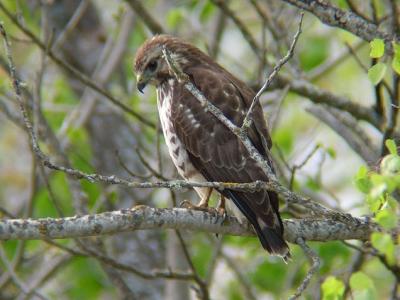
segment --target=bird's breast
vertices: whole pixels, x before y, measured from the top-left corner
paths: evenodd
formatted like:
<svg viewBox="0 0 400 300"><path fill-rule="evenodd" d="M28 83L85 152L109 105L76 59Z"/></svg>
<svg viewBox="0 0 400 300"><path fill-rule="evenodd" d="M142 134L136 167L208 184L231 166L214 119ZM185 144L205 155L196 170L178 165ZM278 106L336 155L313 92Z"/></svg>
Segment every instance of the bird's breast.
<svg viewBox="0 0 400 300"><path fill-rule="evenodd" d="M173 84L169 86L163 85L157 89L157 101L160 120L166 144L173 162L181 176L187 180L196 181L205 181L204 177L200 174L190 161L186 148L177 135L173 124L174 117L172 114L173 93L172 92Z"/></svg>

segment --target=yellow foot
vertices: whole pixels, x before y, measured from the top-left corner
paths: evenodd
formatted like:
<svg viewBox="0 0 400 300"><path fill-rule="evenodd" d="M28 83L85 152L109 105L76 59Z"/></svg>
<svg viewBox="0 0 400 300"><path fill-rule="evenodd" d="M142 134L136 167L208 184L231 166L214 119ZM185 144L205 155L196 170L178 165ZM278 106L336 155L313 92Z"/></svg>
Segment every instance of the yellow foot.
<svg viewBox="0 0 400 300"><path fill-rule="evenodd" d="M180 203L180 207L184 208L189 209L197 210L211 213L216 214L217 212L218 211L214 208L207 205L209 204L205 204L195 205L190 202L191 201L185 200Z"/></svg>

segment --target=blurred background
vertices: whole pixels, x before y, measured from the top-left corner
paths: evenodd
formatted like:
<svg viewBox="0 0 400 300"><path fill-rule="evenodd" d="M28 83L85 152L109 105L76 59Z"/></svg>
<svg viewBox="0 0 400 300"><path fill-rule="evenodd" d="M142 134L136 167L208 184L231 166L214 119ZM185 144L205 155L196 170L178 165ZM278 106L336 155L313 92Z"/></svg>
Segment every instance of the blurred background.
<svg viewBox="0 0 400 300"><path fill-rule="evenodd" d="M0 19L8 33L18 76L23 83L23 95L42 148L52 161L87 172L118 176L136 181L172 180L178 178L159 130L155 88L147 88L143 95L137 92L133 64L135 52L145 40L158 33L168 33L189 40L257 91L278 61L285 55L298 28L299 10L279 0L258 1L160 0L141 1L103 0L1 0ZM309 262L299 247L291 245L293 261L286 265L280 259L265 254L256 238L223 237L187 231L146 230L102 237L50 242L38 241L9 241L0 243L0 299L195 299L200 292L196 281L146 277L139 272L123 269L100 258L105 256L149 275L154 269L189 270L191 262L212 299L281 299L290 296L302 281L309 267ZM378 166L383 140L379 126L359 120L346 111L327 105L307 93L307 85L367 107L373 106L377 98L377 87L370 81L366 70L371 64L369 43L343 30L324 25L306 12L301 34L293 57L280 73L279 77L261 99L274 144L273 153L278 174L285 185L327 206L359 216L368 213L365 197L353 183L360 166ZM10 81L6 55L0 50L0 212L3 218L24 218L59 217L129 208L139 204L160 207L173 207L186 198L196 203L198 197L190 190L172 192L166 189L135 189L71 179L64 174L43 167L32 152ZM305 300L322 298L321 285L329 275L341 281L345 297L353 295L349 286L350 273L361 270L370 280L372 299L389 299L393 293L395 277L376 256L368 255L342 242L309 243L322 259L321 269L302 296ZM339 1L328 1L345 10L350 10L353 3L359 11L372 19L370 1ZM282 203L283 217L301 217L307 212L290 208ZM380 18L388 14L390 7L383 1L375 5L375 14ZM21 288L7 269L7 264L19 277L25 288ZM130 110L116 106L109 98L117 100ZM93 83L102 90L101 94L93 90Z"/></svg>

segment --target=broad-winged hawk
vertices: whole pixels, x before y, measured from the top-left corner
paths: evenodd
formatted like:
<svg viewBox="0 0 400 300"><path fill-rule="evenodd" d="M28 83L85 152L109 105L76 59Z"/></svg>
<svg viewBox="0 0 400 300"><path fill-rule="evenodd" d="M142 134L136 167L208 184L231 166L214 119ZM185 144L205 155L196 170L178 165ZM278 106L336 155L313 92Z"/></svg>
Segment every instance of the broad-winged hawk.
<svg viewBox="0 0 400 300"><path fill-rule="evenodd" d="M245 147L236 135L206 109L200 103L175 77L164 58L162 51L165 46L172 58L193 83L213 105L219 108L226 117L237 126L241 126L255 94L247 85L233 75L196 47L178 38L166 35L158 35L145 42L137 52L134 65L138 80L137 84L140 91L149 83L157 87L158 108L164 135L171 157L181 176L187 180L198 182L209 181L246 183L258 180L268 181L267 177L256 161L251 158ZM244 192L225 189L219 193L234 203L239 210L252 224L263 247L272 254L279 255L285 258L289 257L289 248L283 238L283 226L279 213L279 206L277 194L271 191ZM261 105L257 104L252 114L253 125L248 129L248 135L255 148L270 162L269 150L271 143ZM194 187L201 198L200 206L208 205L210 189Z"/></svg>

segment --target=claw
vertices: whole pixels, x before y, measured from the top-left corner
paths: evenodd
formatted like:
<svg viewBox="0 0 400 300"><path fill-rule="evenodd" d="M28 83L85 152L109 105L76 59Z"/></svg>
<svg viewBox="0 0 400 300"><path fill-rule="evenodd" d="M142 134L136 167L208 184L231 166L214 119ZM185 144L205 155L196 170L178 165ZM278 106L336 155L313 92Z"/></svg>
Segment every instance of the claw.
<svg viewBox="0 0 400 300"><path fill-rule="evenodd" d="M227 217L226 209L225 208L225 200L224 196L221 195L221 196L217 210L217 216L215 224L219 223L219 224L221 227L224 223ZM216 235L217 239L219 237L218 232ZM221 220L219 219L222 218Z"/></svg>
<svg viewBox="0 0 400 300"><path fill-rule="evenodd" d="M187 200L183 200L179 205L179 207L188 209L192 209L194 206L191 202Z"/></svg>
<svg viewBox="0 0 400 300"><path fill-rule="evenodd" d="M220 200L217 210L218 214L218 220L220 216L221 218L222 216L222 220L220 225L222 226L225 221L227 217L227 215L225 207L225 198L222 194Z"/></svg>
<svg viewBox="0 0 400 300"><path fill-rule="evenodd" d="M212 213L216 213L216 209L211 207L208 207L208 204L203 203L199 205L195 205L190 202L191 201L185 200L180 203L180 207L183 208L195 210L207 212Z"/></svg>

